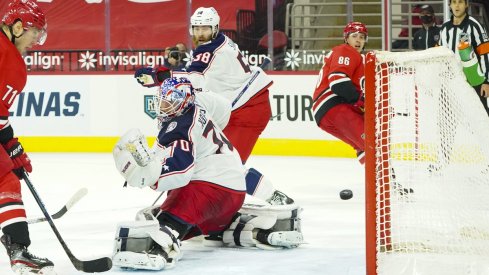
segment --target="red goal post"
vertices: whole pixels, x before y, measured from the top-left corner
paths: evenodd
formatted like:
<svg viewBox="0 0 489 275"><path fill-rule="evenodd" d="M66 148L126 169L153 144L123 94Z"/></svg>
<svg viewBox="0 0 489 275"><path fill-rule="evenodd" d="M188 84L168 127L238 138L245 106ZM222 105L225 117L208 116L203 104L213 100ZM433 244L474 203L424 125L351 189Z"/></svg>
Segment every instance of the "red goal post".
<svg viewBox="0 0 489 275"><path fill-rule="evenodd" d="M365 86L366 198L366 259L368 275L439 274L489 274L489 118L473 88L467 84L460 63L450 50L439 47L424 51L395 53L379 51L367 54L365 72L366 82Z"/></svg>

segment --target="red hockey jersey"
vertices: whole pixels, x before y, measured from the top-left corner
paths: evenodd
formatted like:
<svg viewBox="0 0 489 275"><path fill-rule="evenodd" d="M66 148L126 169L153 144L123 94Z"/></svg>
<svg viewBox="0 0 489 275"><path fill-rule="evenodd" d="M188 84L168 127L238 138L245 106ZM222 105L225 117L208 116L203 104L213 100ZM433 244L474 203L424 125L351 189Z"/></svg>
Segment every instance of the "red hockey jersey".
<svg viewBox="0 0 489 275"><path fill-rule="evenodd" d="M14 45L4 33L0 32L0 110L0 130L9 125L9 109L20 92L24 89L27 79L27 72L25 63L21 55Z"/></svg>
<svg viewBox="0 0 489 275"><path fill-rule="evenodd" d="M337 92L335 93L330 89L336 85L340 85L346 81L351 81L359 93L363 90L364 82L364 56L359 53L356 49L347 44L343 44L333 48L324 58L324 64L319 73L318 80L313 96L313 110L316 122L318 123L329 109L341 103L353 103L346 96L341 93L341 89L333 89Z"/></svg>

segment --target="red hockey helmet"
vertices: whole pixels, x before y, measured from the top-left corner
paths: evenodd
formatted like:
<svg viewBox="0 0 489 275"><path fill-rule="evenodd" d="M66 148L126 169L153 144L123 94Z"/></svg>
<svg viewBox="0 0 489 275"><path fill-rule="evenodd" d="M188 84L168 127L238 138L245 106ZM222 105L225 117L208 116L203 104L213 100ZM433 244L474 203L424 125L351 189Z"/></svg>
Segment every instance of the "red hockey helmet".
<svg viewBox="0 0 489 275"><path fill-rule="evenodd" d="M351 33L364 33L365 35L365 39L367 42L368 38L368 31L365 25L366 24L364 24L360 22L349 22L345 27L343 33L343 34L345 41Z"/></svg>
<svg viewBox="0 0 489 275"><path fill-rule="evenodd" d="M10 27L12 25L18 20L22 21L24 29L27 30L28 27L34 27L40 30L41 34L39 37L38 44L42 45L46 39L47 35L47 24L45 16L43 12L36 3L32 0L14 0L8 5L7 11L3 17L2 22Z"/></svg>

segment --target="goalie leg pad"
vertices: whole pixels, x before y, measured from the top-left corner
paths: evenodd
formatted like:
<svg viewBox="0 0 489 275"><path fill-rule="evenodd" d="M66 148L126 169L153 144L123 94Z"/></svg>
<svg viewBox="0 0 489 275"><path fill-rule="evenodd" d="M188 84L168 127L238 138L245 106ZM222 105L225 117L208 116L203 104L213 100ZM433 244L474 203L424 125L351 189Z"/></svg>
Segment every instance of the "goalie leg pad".
<svg viewBox="0 0 489 275"><path fill-rule="evenodd" d="M254 204L249 204L245 203L239 211L241 213L258 216L263 215L273 215L277 217L277 220L272 229L272 231L296 231L301 232L301 214L303 210L301 207L296 204L286 205L270 205L266 204L262 205Z"/></svg>
<svg viewBox="0 0 489 275"><path fill-rule="evenodd" d="M114 248L113 261L114 265L123 268L135 269L158 270L172 268L181 257L180 244L177 238L177 233L167 227L160 227L158 221L154 220L145 221L125 222L118 225Z"/></svg>
<svg viewBox="0 0 489 275"><path fill-rule="evenodd" d="M179 239L183 240L187 239L184 237L195 228L195 226L186 222L175 216L170 213L161 210L160 206L152 206L143 209L137 212L136 216L136 220L139 221L149 220L150 221L158 221L162 226L166 226L176 231L178 234Z"/></svg>
<svg viewBox="0 0 489 275"><path fill-rule="evenodd" d="M256 239L256 234L258 231L258 229L268 229L272 228L276 221L276 216L270 215L266 215L256 216L243 214L238 216L230 226L228 230L224 231L223 236L223 243L227 245L232 246L254 247L258 242Z"/></svg>
<svg viewBox="0 0 489 275"><path fill-rule="evenodd" d="M276 230L275 227L280 228L283 226L277 226L277 221L276 216L268 215L255 216L253 215L241 214L231 225L228 230L224 231L223 236L223 243L228 246L257 247L262 249L293 248L297 247L303 243L303 236L301 232L285 228L285 230ZM290 226L291 218L286 223Z"/></svg>
<svg viewBox="0 0 489 275"><path fill-rule="evenodd" d="M113 254L112 260L114 265L124 269L132 269L136 270L140 269L145 270L153 270L155 271L165 269L166 264L166 260L163 256L154 254L144 253L139 253L128 251L123 251Z"/></svg>
<svg viewBox="0 0 489 275"><path fill-rule="evenodd" d="M277 247L294 248L303 243L303 236L301 230L301 221L300 216L302 209L296 205L264 205L244 204L240 210L241 214L230 226L223 234L223 243L232 246L256 247L264 249L272 249Z"/></svg>

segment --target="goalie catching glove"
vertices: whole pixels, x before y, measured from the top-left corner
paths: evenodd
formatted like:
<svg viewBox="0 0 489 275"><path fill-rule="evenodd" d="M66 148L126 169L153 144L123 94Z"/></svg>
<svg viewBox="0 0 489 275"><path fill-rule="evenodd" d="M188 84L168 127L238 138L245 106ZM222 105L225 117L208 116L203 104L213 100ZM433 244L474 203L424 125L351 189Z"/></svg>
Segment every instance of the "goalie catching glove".
<svg viewBox="0 0 489 275"><path fill-rule="evenodd" d="M113 150L113 154L117 170L125 178L127 183L131 186L142 188L148 186L153 186L157 181L160 175L161 167L161 163L155 155L155 153L148 146L145 136L141 133L139 129L131 129L120 138Z"/></svg>

